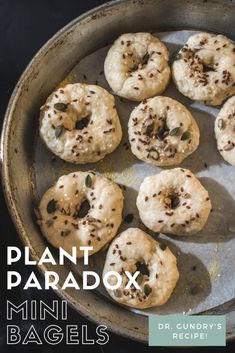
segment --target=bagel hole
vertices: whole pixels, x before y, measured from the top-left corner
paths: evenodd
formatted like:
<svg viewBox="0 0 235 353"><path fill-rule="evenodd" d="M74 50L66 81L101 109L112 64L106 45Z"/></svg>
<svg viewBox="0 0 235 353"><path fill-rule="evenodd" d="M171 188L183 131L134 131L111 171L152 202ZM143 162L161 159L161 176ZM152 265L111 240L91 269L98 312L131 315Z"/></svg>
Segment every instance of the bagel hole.
<svg viewBox="0 0 235 353"><path fill-rule="evenodd" d="M206 64L203 63L203 72L205 73L210 71L214 71L215 73L216 70L212 65Z"/></svg>
<svg viewBox="0 0 235 353"><path fill-rule="evenodd" d="M78 130L82 130L87 127L90 121L90 117L89 115L84 117L83 117L78 120L75 124L75 128Z"/></svg>
<svg viewBox="0 0 235 353"><path fill-rule="evenodd" d="M171 209L174 209L178 207L179 206L180 200L178 196L174 193L169 193L164 199L164 201L165 205Z"/></svg>
<svg viewBox="0 0 235 353"><path fill-rule="evenodd" d="M149 118L144 122L142 132L149 137L151 137L155 136L160 140L164 140L165 137L169 135L169 128L167 125L166 118L165 120L162 116L158 119L163 122L162 123L158 128L156 125L155 121L150 118Z"/></svg>
<svg viewBox="0 0 235 353"><path fill-rule="evenodd" d="M154 131L155 125L153 120L149 118L149 119L146 120L143 125L143 133L149 137L151 137Z"/></svg>
<svg viewBox="0 0 235 353"><path fill-rule="evenodd" d="M147 64L149 60L150 56L148 52L147 51L143 57L142 56L141 63L143 65L147 65Z"/></svg>
<svg viewBox="0 0 235 353"><path fill-rule="evenodd" d="M163 124L158 130L156 136L159 140L164 140L165 137L169 135L169 126L168 128L167 123L165 119L163 122Z"/></svg>
<svg viewBox="0 0 235 353"><path fill-rule="evenodd" d="M77 209L73 217L76 219L77 218L84 218L88 213L90 209L90 205L88 200L87 199L83 201L82 202L79 208L80 209Z"/></svg>
<svg viewBox="0 0 235 353"><path fill-rule="evenodd" d="M147 64L149 60L150 56L148 52L146 52L142 58L141 57L139 61L138 59L138 62L134 64L134 65L130 70L130 72L133 72L138 70L139 69L139 65L143 66L142 67L146 65L147 65Z"/></svg>
<svg viewBox="0 0 235 353"><path fill-rule="evenodd" d="M142 275L146 275L149 276L149 270L147 265L146 264L146 263L138 261L137 261L135 265L136 267L136 269L138 272L139 270Z"/></svg>
<svg viewBox="0 0 235 353"><path fill-rule="evenodd" d="M139 66L137 65L139 64L135 64L129 71L129 72L133 72L137 71Z"/></svg>

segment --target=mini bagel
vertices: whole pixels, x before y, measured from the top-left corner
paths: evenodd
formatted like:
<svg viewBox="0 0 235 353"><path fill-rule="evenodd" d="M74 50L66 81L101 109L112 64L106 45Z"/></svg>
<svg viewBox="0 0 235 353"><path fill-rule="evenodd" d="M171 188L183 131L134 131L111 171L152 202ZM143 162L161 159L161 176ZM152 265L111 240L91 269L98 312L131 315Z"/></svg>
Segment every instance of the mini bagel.
<svg viewBox="0 0 235 353"><path fill-rule="evenodd" d="M158 96L144 101L137 106L131 113L128 125L129 139L131 146L132 153L139 159L156 166L165 166L176 165L182 162L188 156L196 150L199 144L199 137L200 133L196 122L190 112L180 103L168 97Z"/></svg>
<svg viewBox="0 0 235 353"><path fill-rule="evenodd" d="M226 102L220 111L215 121L215 134L217 142L217 147L220 153L224 159L230 164L235 166L235 95Z"/></svg>
<svg viewBox="0 0 235 353"><path fill-rule="evenodd" d="M77 257L83 256L83 252L78 248L81 246L93 246L93 250L89 252L90 255L98 251L115 236L122 219L123 197L121 190L115 183L105 177L95 175L93 172L77 172L66 175L60 177L54 186L53 186L43 195L38 209L39 213L38 223L43 234L52 245L56 247L61 247L70 252L73 246L77 246Z"/></svg>
<svg viewBox="0 0 235 353"><path fill-rule="evenodd" d="M204 226L207 220L211 210L211 202L207 191L190 170L179 168L162 171L158 174L146 177L140 187L137 199L137 207L139 211L140 217L145 226L154 231L178 235L192 235L198 233Z"/></svg>
<svg viewBox="0 0 235 353"><path fill-rule="evenodd" d="M166 303L170 297L175 287L179 277L179 273L177 267L177 262L175 257L165 243L160 243L156 241L150 236L138 228L129 228L120 234L111 244L108 251L103 271L103 276L109 271L116 271L120 273L122 277L122 286L115 290L106 289L115 301L128 306L142 309L162 305ZM136 280L141 289L137 289L133 286L129 289L124 289L128 281L125 271L133 272L141 271ZM115 285L116 277L110 276L109 285Z"/></svg>
<svg viewBox="0 0 235 353"><path fill-rule="evenodd" d="M208 33L197 33L199 34L192 35L184 46L179 52L172 66L172 75L176 86L183 95L197 101L214 106L221 104L226 99L234 94L235 94L235 46L229 39L222 35L216 35Z"/></svg>
<svg viewBox="0 0 235 353"><path fill-rule="evenodd" d="M40 133L41 137L49 149L63 160L73 163L80 164L95 162L102 159L107 154L111 153L117 147L121 140L122 132L118 115L116 110L114 97L104 89L98 86L79 83L69 84L62 88L58 89L50 95L45 104L41 109L40 120Z"/></svg>
<svg viewBox="0 0 235 353"><path fill-rule="evenodd" d="M169 55L166 46L157 38L149 33L128 33L120 36L113 44L109 50L105 60L104 67L105 77L115 94L130 100L139 101L162 93L166 88L170 79L170 69L168 65Z"/></svg>

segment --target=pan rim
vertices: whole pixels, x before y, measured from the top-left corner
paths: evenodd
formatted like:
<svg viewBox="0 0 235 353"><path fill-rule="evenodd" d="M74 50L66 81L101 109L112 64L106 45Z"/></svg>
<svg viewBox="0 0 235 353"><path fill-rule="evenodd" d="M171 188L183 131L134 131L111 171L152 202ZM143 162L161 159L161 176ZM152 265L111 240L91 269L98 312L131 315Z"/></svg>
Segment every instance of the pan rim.
<svg viewBox="0 0 235 353"><path fill-rule="evenodd" d="M23 244L29 246L31 256L38 261L38 256L34 250L29 240L26 244L26 232L21 218L14 201L14 192L10 183L9 157L8 153L9 147L9 132L11 128L11 122L13 118L15 106L20 94L22 88L31 70L43 54L49 49L52 44L64 34L68 32L76 24L103 10L106 10L128 2L133 2L130 0L112 0L112 1L105 3L90 10L77 17L71 21L52 36L39 50L30 61L21 75L11 95L5 114L2 128L0 149L1 169L1 175L4 195L9 212L18 234ZM77 304L73 302L73 298L68 293L60 291L56 291L60 298L67 300L69 305L80 314L89 320L96 324L99 322L99 316L93 313L84 306L77 306ZM116 333L129 339L134 339L146 343L147 341L147 335L140 336L136 331L128 329L129 330L122 330L108 321L109 320L102 318L109 331ZM42 274L49 269L44 265L38 265L37 267ZM235 340L235 331L231 336L227 334L227 341ZM215 3L221 3L219 0L211 0ZM235 6L235 4L227 3L225 4ZM136 2L141 2L140 0Z"/></svg>

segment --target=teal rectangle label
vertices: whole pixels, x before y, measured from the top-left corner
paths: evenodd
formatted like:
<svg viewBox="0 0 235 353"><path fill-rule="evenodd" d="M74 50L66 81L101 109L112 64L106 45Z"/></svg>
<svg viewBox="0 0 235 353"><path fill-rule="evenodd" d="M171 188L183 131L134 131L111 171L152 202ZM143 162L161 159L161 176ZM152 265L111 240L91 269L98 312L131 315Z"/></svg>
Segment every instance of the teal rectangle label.
<svg viewBox="0 0 235 353"><path fill-rule="evenodd" d="M181 315L165 316L161 316L151 315L149 318L149 346L226 346L226 315L197 316Z"/></svg>

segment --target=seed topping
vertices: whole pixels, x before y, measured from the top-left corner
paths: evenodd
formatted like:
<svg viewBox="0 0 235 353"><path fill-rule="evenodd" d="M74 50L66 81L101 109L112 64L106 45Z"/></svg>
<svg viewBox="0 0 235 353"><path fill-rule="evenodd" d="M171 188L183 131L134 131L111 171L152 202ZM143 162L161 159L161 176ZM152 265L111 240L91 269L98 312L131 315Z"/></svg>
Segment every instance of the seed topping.
<svg viewBox="0 0 235 353"><path fill-rule="evenodd" d="M68 105L68 104L60 102L56 103L55 102L54 107L55 109L63 112L66 112Z"/></svg>
<svg viewBox="0 0 235 353"><path fill-rule="evenodd" d="M57 201L53 199L49 201L47 205L47 211L49 214L55 212L57 208Z"/></svg>

